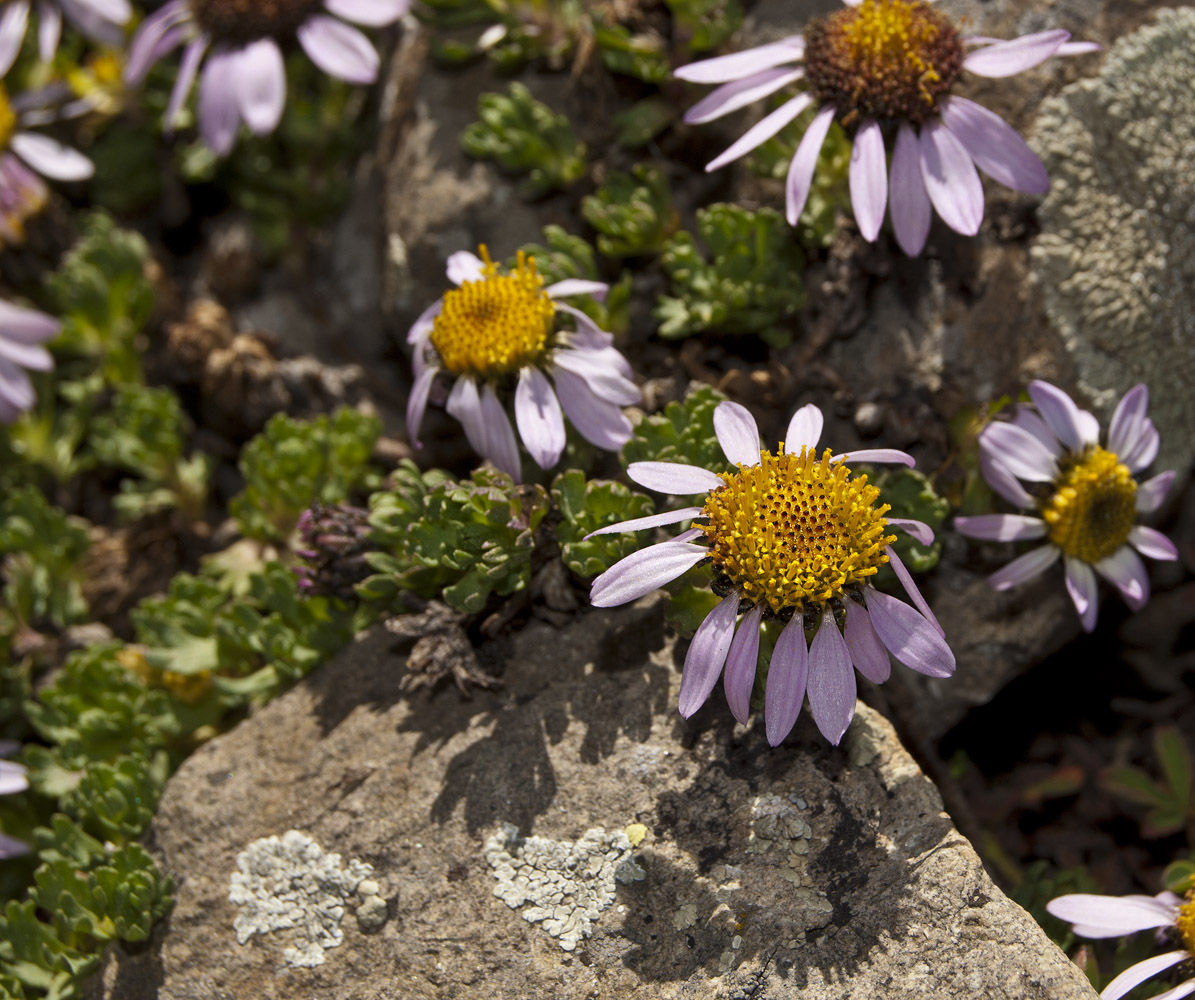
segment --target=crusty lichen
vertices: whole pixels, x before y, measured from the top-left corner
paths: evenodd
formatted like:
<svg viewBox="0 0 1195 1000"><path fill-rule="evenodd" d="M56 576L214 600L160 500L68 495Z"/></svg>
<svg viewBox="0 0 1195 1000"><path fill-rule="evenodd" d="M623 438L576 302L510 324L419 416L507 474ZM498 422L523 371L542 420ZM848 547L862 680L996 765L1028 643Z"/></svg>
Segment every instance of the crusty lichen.
<svg viewBox="0 0 1195 1000"><path fill-rule="evenodd" d="M253 935L293 929L292 943L282 954L287 965L312 968L325 962L324 950L340 945L344 939L340 926L347 902L374 870L368 863L353 859L347 869L342 867L340 854L326 854L314 839L293 829L281 837L273 836L256 840L237 856L238 871L232 874L228 898L242 909L234 922L238 943L245 944Z"/></svg>
<svg viewBox="0 0 1195 1000"><path fill-rule="evenodd" d="M1189 430L1195 423L1195 311L1190 303L1195 281L1195 185L1191 168L1195 148L1195 9L1161 10L1155 23L1121 39L1108 53L1099 76L1068 86L1059 96L1042 102L1035 129L1035 144L1051 175L1051 191L1039 210L1042 231L1032 250L1033 267L1050 317L1072 354L1083 390L1100 406L1108 407L1130 386L1144 380L1151 388L1151 416L1160 431L1162 447L1157 467L1188 467L1195 455Z"/></svg>
<svg viewBox="0 0 1195 1000"><path fill-rule="evenodd" d="M589 829L577 842L557 841L537 836L520 838L517 826L505 823L501 830L485 842L484 854L498 882L493 893L529 922L538 923L557 940L564 951L573 951L581 940L590 936L594 922L614 902L616 882L628 883L644 878L645 874L632 857L632 845L625 832L606 833L602 828Z"/></svg>

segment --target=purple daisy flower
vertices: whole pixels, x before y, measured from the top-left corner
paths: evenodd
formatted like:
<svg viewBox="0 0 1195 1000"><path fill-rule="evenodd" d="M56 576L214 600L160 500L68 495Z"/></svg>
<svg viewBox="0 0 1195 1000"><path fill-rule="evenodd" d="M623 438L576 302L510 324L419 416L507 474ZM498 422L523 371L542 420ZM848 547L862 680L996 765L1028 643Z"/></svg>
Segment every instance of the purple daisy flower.
<svg viewBox="0 0 1195 1000"><path fill-rule="evenodd" d="M1017 558L988 579L1000 591L1036 578L1061 557L1064 561L1066 586L1086 631L1094 630L1098 612L1097 573L1115 585L1131 608L1139 611L1150 598L1149 576L1139 554L1158 560L1176 560L1177 548L1163 533L1136 523L1138 515L1159 509L1176 475L1170 470L1139 483L1135 477L1155 459L1160 435L1147 415L1149 389L1141 384L1128 391L1115 409L1104 447L1099 445L1100 427L1094 415L1079 408L1065 392L1042 380L1028 385L1034 408L1020 407L1011 422L992 422L979 437L981 470L989 486L1012 504L1034 514L999 514L955 518L955 528L968 537L992 541L1044 540L1044 544Z"/></svg>
<svg viewBox="0 0 1195 1000"><path fill-rule="evenodd" d="M889 508L864 475L852 477L846 461L915 465L910 455L887 448L817 456L824 416L811 404L795 412L777 455L761 450L757 425L745 407L725 401L716 408L714 421L718 442L738 471L719 475L697 466L663 462L632 462L627 473L638 485L674 495L707 494L704 504L606 526L593 535L638 530L699 518L709 522L626 557L593 581L590 601L597 607L610 607L632 602L708 560L714 574L714 591L723 597L695 633L683 669L678 710L687 718L702 707L722 674L727 702L739 723L747 723L763 619L785 624L771 656L765 691L765 729L770 744L777 745L791 732L807 693L814 721L825 738L837 746L853 718L856 699L855 669L872 682L883 683L890 674L889 653L906 665L929 676L950 677L956 661L930 608L892 547L891 527L903 530L924 544L932 543L933 531L924 522L884 517ZM873 587L871 579L883 564L891 565L916 608Z"/></svg>
<svg viewBox="0 0 1195 1000"><path fill-rule="evenodd" d="M540 468L555 466L566 444L565 415L582 436L601 449L616 451L631 437L631 426L620 407L641 402L628 362L613 346L613 335L599 328L584 312L560 300L583 295L603 299L609 288L604 282L568 278L545 287L533 257L520 252L515 270L502 274L483 244L480 258L465 250L452 255L447 262L447 276L457 287L424 311L409 330L415 376L406 415L409 438L419 448L419 430L434 381L441 372L454 381L445 407L461 424L473 449L518 481L521 463L514 431L496 389L514 383L514 419L524 445ZM556 328L559 313L569 314L575 323L572 330Z"/></svg>
<svg viewBox="0 0 1195 1000"><path fill-rule="evenodd" d="M75 181L87 179L94 173L94 165L86 156L46 136L28 130L30 126L43 124L53 119L54 114L36 106L40 95L26 95L11 102L0 83L0 240L10 244L23 242L25 221L40 210L48 198L48 191L37 174L56 180Z"/></svg>
<svg viewBox="0 0 1195 1000"><path fill-rule="evenodd" d="M0 759L0 795L16 794L24 791L29 787L25 768L20 764ZM28 852L28 844L0 832L0 860L18 856ZM16 752L19 748L19 744L8 740L0 742L0 757Z"/></svg>
<svg viewBox="0 0 1195 1000"><path fill-rule="evenodd" d="M96 41L118 46L124 38L121 29L132 17L132 9L128 0L37 0L39 56L45 63L53 58L58 46L64 14L85 34ZM5 75L16 60L26 33L33 0L12 0L0 9L0 77Z"/></svg>
<svg viewBox="0 0 1195 1000"><path fill-rule="evenodd" d="M57 336L62 325L51 317L34 310L22 308L0 300L0 423L10 424L35 404L35 392L25 370L46 371L53 369L53 358L41 345Z"/></svg>
<svg viewBox="0 0 1195 1000"><path fill-rule="evenodd" d="M168 128L199 78L199 128L205 143L221 157L232 150L241 121L257 136L271 133L280 121L286 99L286 79L281 44L295 37L310 59L326 74L355 84L369 84L376 80L380 57L367 37L346 21L370 27L388 26L406 13L411 0L218 0L171 0L142 23L131 41L125 77L130 85L142 81L152 65L180 45L185 45L179 72L164 118Z"/></svg>
<svg viewBox="0 0 1195 1000"><path fill-rule="evenodd" d="M1179 945L1178 949L1138 962L1114 978L1100 994L1101 1000L1117 1000L1142 983L1185 962L1195 961L1195 888L1184 899L1171 892L1162 892L1156 896L1136 895L1117 897L1092 894L1070 894L1051 900L1046 908L1050 914L1073 925L1074 934L1089 938L1108 938L1119 937L1149 929L1157 929L1159 939L1172 941ZM1195 992L1195 975L1175 986L1155 995L1151 1000L1178 1000Z"/></svg>
<svg viewBox="0 0 1195 1000"><path fill-rule="evenodd" d="M765 117L705 168L712 172L758 147L811 107L819 108L793 156L785 187L788 223L796 225L809 194L820 149L835 118L854 138L849 170L851 200L860 231L869 242L877 238L889 201L896 240L910 257L920 253L929 232L932 207L948 226L965 235L975 235L982 221L985 199L976 167L1007 187L1033 194L1046 193L1050 182L1045 168L1023 139L997 115L951 91L964 70L984 77L1009 77L1056 55L1069 55L1098 50L1094 43L1068 43L1069 33L1059 29L1006 40L962 36L952 21L924 0L843 0L848 8L811 21L804 33L730 55L700 61L677 69L674 75L690 82L722 85L690 109L684 120L692 124L709 122L796 83L804 90ZM885 152L892 145L890 166Z"/></svg>

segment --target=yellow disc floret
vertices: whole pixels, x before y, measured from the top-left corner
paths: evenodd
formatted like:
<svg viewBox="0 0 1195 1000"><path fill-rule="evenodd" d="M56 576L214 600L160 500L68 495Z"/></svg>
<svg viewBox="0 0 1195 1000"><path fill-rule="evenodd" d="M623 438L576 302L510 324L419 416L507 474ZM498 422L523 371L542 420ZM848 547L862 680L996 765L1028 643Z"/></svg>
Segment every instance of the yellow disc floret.
<svg viewBox="0 0 1195 1000"><path fill-rule="evenodd" d="M18 123L17 117L8 100L6 90L0 84L0 151L7 148Z"/></svg>
<svg viewBox="0 0 1195 1000"><path fill-rule="evenodd" d="M961 72L965 51L962 38L950 20L924 0L864 0L858 5L813 21L806 30L805 64L808 87L821 104L832 104L838 109L841 122L848 127L869 119L918 123L936 113L938 100L946 95Z"/></svg>
<svg viewBox="0 0 1195 1000"><path fill-rule="evenodd" d="M440 314L436 317L430 339L445 368L453 374L488 378L512 374L527 365L538 363L547 350L555 311L554 304L544 291L544 280L537 270L534 258L519 251L516 267L512 273L501 275L484 247L480 248L484 264L481 280L463 282L460 287L445 294Z"/></svg>
<svg viewBox="0 0 1195 1000"><path fill-rule="evenodd" d="M1136 502L1137 484L1129 470L1116 455L1097 446L1090 446L1074 459L1061 462L1061 473L1055 484L1054 492L1044 503L1042 517L1046 521L1049 540L1066 554L1088 563L1094 563L1112 554L1124 545L1136 520Z"/></svg>
<svg viewBox="0 0 1195 1000"><path fill-rule="evenodd" d="M1179 913L1175 923L1176 928L1182 943L1186 950L1195 954L1195 886L1186 893L1186 900L1179 908Z"/></svg>
<svg viewBox="0 0 1195 1000"><path fill-rule="evenodd" d="M854 477L841 461L832 463L829 449L819 459L811 448L794 454L762 452L759 466L741 467L737 473L721 475L725 484L709 493L703 512L710 522L704 529L710 541L713 564L750 600L768 604L775 613L790 607L801 609L820 606L874 575L889 560L883 549L895 541L895 536L885 535L887 504L878 504L879 490L868 484L866 474Z"/></svg>

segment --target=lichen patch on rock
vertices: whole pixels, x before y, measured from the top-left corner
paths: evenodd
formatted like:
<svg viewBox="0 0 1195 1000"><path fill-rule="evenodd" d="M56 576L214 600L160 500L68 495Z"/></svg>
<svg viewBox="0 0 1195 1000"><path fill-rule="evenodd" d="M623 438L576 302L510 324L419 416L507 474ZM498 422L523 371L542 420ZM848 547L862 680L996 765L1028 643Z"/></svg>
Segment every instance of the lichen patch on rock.
<svg viewBox="0 0 1195 1000"><path fill-rule="evenodd" d="M541 836L520 837L517 826L507 823L485 843L484 854L498 883L493 893L530 923L538 923L559 942L561 949L572 952L583 938L591 936L593 924L614 901L617 882L629 883L643 879L646 872L633 860L631 843L624 831L608 833L601 827L590 829L576 842L552 840Z"/></svg>
<svg viewBox="0 0 1195 1000"><path fill-rule="evenodd" d="M228 898L242 910L233 922L238 942L243 945L256 934L291 930L290 943L282 954L287 966L314 967L324 963L326 950L340 945L344 939L340 926L349 900L357 891L359 885L373 873L372 865L355 859L343 868L339 853L327 854L313 838L293 829L281 837L273 836L256 840L237 856L238 871L231 876Z"/></svg>

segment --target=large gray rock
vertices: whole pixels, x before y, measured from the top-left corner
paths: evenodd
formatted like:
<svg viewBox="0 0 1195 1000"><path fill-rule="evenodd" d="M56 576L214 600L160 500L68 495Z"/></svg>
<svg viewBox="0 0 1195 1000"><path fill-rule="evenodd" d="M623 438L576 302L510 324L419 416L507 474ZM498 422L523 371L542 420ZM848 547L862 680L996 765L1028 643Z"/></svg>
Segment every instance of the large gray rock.
<svg viewBox="0 0 1195 1000"><path fill-rule="evenodd" d="M1159 12L1156 22L1122 39L1110 50L1098 76L1073 84L1041 106L1035 133L1037 147L1051 173L1052 187L1039 212L1042 228L1031 256L1050 320L1061 333L1074 360L1082 389L1107 412L1125 390L1142 380L1151 386L1152 416L1162 436L1158 467L1188 470L1195 461L1195 445L1189 429L1195 424L1195 308L1195 191L1190 166L1195 149L1195 10L1184 8Z"/></svg>
<svg viewBox="0 0 1195 1000"><path fill-rule="evenodd" d="M911 998L946 997L1092 999L1087 981L1025 913L994 887L968 842L953 829L937 795L881 717L862 705L841 749L828 747L805 718L783 748L768 749L759 725L735 727L719 696L688 724L676 714L678 649L666 637L659 602L629 609L585 613L563 631L535 621L511 640L503 690L462 700L454 690L399 696L404 667L386 632L374 629L316 675L193 755L169 783L152 835L163 864L178 880L177 902L168 927L145 952L115 955L104 973L104 995L115 1000L265 1000L269 998L589 998ZM228 901L235 871L236 895L250 910ZM271 908L271 891L287 902Z"/></svg>

